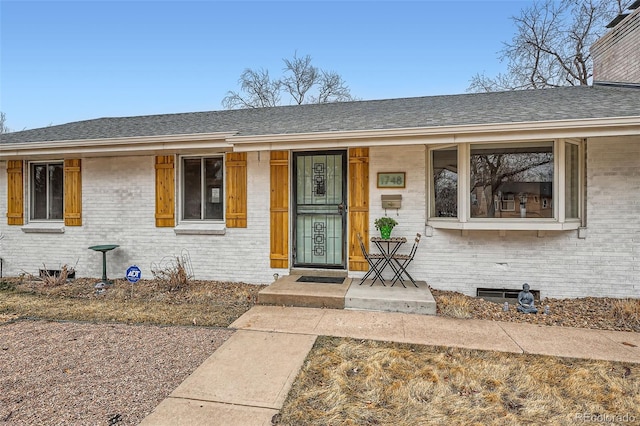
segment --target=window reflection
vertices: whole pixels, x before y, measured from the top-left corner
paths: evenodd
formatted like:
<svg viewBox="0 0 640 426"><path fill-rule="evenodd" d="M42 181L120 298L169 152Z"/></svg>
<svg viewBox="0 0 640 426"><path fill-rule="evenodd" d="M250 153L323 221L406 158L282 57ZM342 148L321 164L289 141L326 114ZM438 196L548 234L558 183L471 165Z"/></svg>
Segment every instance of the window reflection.
<svg viewBox="0 0 640 426"><path fill-rule="evenodd" d="M62 163L44 163L42 164L32 164L30 176L31 194L30 217L34 220L59 220L63 218L64 193L64 168Z"/></svg>
<svg viewBox="0 0 640 426"><path fill-rule="evenodd" d="M550 142L542 145L519 147L506 147L498 144L472 145L470 157L470 210L472 218L553 218L553 179L554 167L553 144Z"/></svg>
<svg viewBox="0 0 640 426"><path fill-rule="evenodd" d="M432 151L432 159L433 181L434 186L433 195L433 209L432 216L439 217L457 217L458 213L457 199L458 183L458 151L456 147Z"/></svg>
<svg viewBox="0 0 640 426"><path fill-rule="evenodd" d="M213 158L187 158L183 160L183 186L182 217L186 220L222 220L224 216L223 203L224 198L223 177L223 157L215 157Z"/></svg>

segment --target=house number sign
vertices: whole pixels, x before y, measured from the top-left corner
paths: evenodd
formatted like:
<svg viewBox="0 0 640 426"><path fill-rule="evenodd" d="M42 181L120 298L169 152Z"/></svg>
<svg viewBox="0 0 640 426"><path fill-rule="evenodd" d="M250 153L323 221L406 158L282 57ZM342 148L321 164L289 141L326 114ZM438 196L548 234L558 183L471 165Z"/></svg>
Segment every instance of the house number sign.
<svg viewBox="0 0 640 426"><path fill-rule="evenodd" d="M405 188L405 172L379 172L377 175L377 188Z"/></svg>

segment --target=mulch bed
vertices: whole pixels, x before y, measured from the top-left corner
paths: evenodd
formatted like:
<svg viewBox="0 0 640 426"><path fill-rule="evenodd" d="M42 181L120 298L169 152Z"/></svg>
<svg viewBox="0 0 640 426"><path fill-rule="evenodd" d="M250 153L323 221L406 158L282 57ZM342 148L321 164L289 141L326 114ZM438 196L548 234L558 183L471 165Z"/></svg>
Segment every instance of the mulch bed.
<svg viewBox="0 0 640 426"><path fill-rule="evenodd" d="M236 307L240 312L248 309L255 304L258 292L265 286L240 283L231 283L191 280L187 288L170 289L160 280L142 280L133 285L123 280L116 280L112 288L101 294L96 292L93 285L100 280L87 278L78 278L59 286L45 287L41 282L15 278L4 278L3 280L21 291L33 292L47 297L85 299L143 300L171 304L205 303L220 306ZM517 312L515 304L511 304L509 311L504 312L502 304L468 296L455 292L430 288L438 306L438 315L447 316L455 316L442 311L443 300L453 298L464 301L466 318L557 326L640 332L640 299L635 299L636 306L635 315L630 318L620 318L615 308L620 299L591 297L570 299L543 299L535 304L539 309L539 314L524 314ZM0 314L0 322L15 319L15 315ZM543 314L544 306L549 306L549 314Z"/></svg>
<svg viewBox="0 0 640 426"><path fill-rule="evenodd" d="M503 304L488 301L481 299L463 295L455 292L431 289L433 295L438 306L441 306L440 300L445 297L457 296L464 297L469 305L469 318L486 320L525 323L543 325L585 328L609 330L640 332L640 322L637 318L625 321L615 315L614 305L621 299L592 297L569 299L552 299L546 298L535 304L539 310L538 314L525 314L517 312L515 304L511 304L508 312L503 312ZM543 314L544 306L549 306L549 314ZM633 300L637 303L640 311L640 300ZM439 308L438 315L443 315Z"/></svg>

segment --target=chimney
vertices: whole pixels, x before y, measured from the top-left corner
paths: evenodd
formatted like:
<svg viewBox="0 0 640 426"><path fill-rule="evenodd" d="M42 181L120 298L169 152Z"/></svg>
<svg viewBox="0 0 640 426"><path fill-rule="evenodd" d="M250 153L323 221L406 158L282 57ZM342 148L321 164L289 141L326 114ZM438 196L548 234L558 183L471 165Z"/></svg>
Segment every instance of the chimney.
<svg viewBox="0 0 640 426"><path fill-rule="evenodd" d="M590 50L593 60L593 85L604 85L630 87L640 87L640 0L636 0L629 8L631 12L619 15L607 27L612 29L592 45Z"/></svg>

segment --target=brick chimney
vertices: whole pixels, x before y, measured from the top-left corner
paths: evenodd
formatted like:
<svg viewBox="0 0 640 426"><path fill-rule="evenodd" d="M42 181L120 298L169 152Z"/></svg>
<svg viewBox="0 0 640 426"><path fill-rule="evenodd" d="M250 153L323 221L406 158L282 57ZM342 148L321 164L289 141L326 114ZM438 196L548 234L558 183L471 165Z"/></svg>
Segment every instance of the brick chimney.
<svg viewBox="0 0 640 426"><path fill-rule="evenodd" d="M607 27L612 28L609 32L599 39L592 45L590 50L593 60L593 85L614 85L640 88L640 0L633 3L629 8L632 12L620 15L611 22Z"/></svg>

